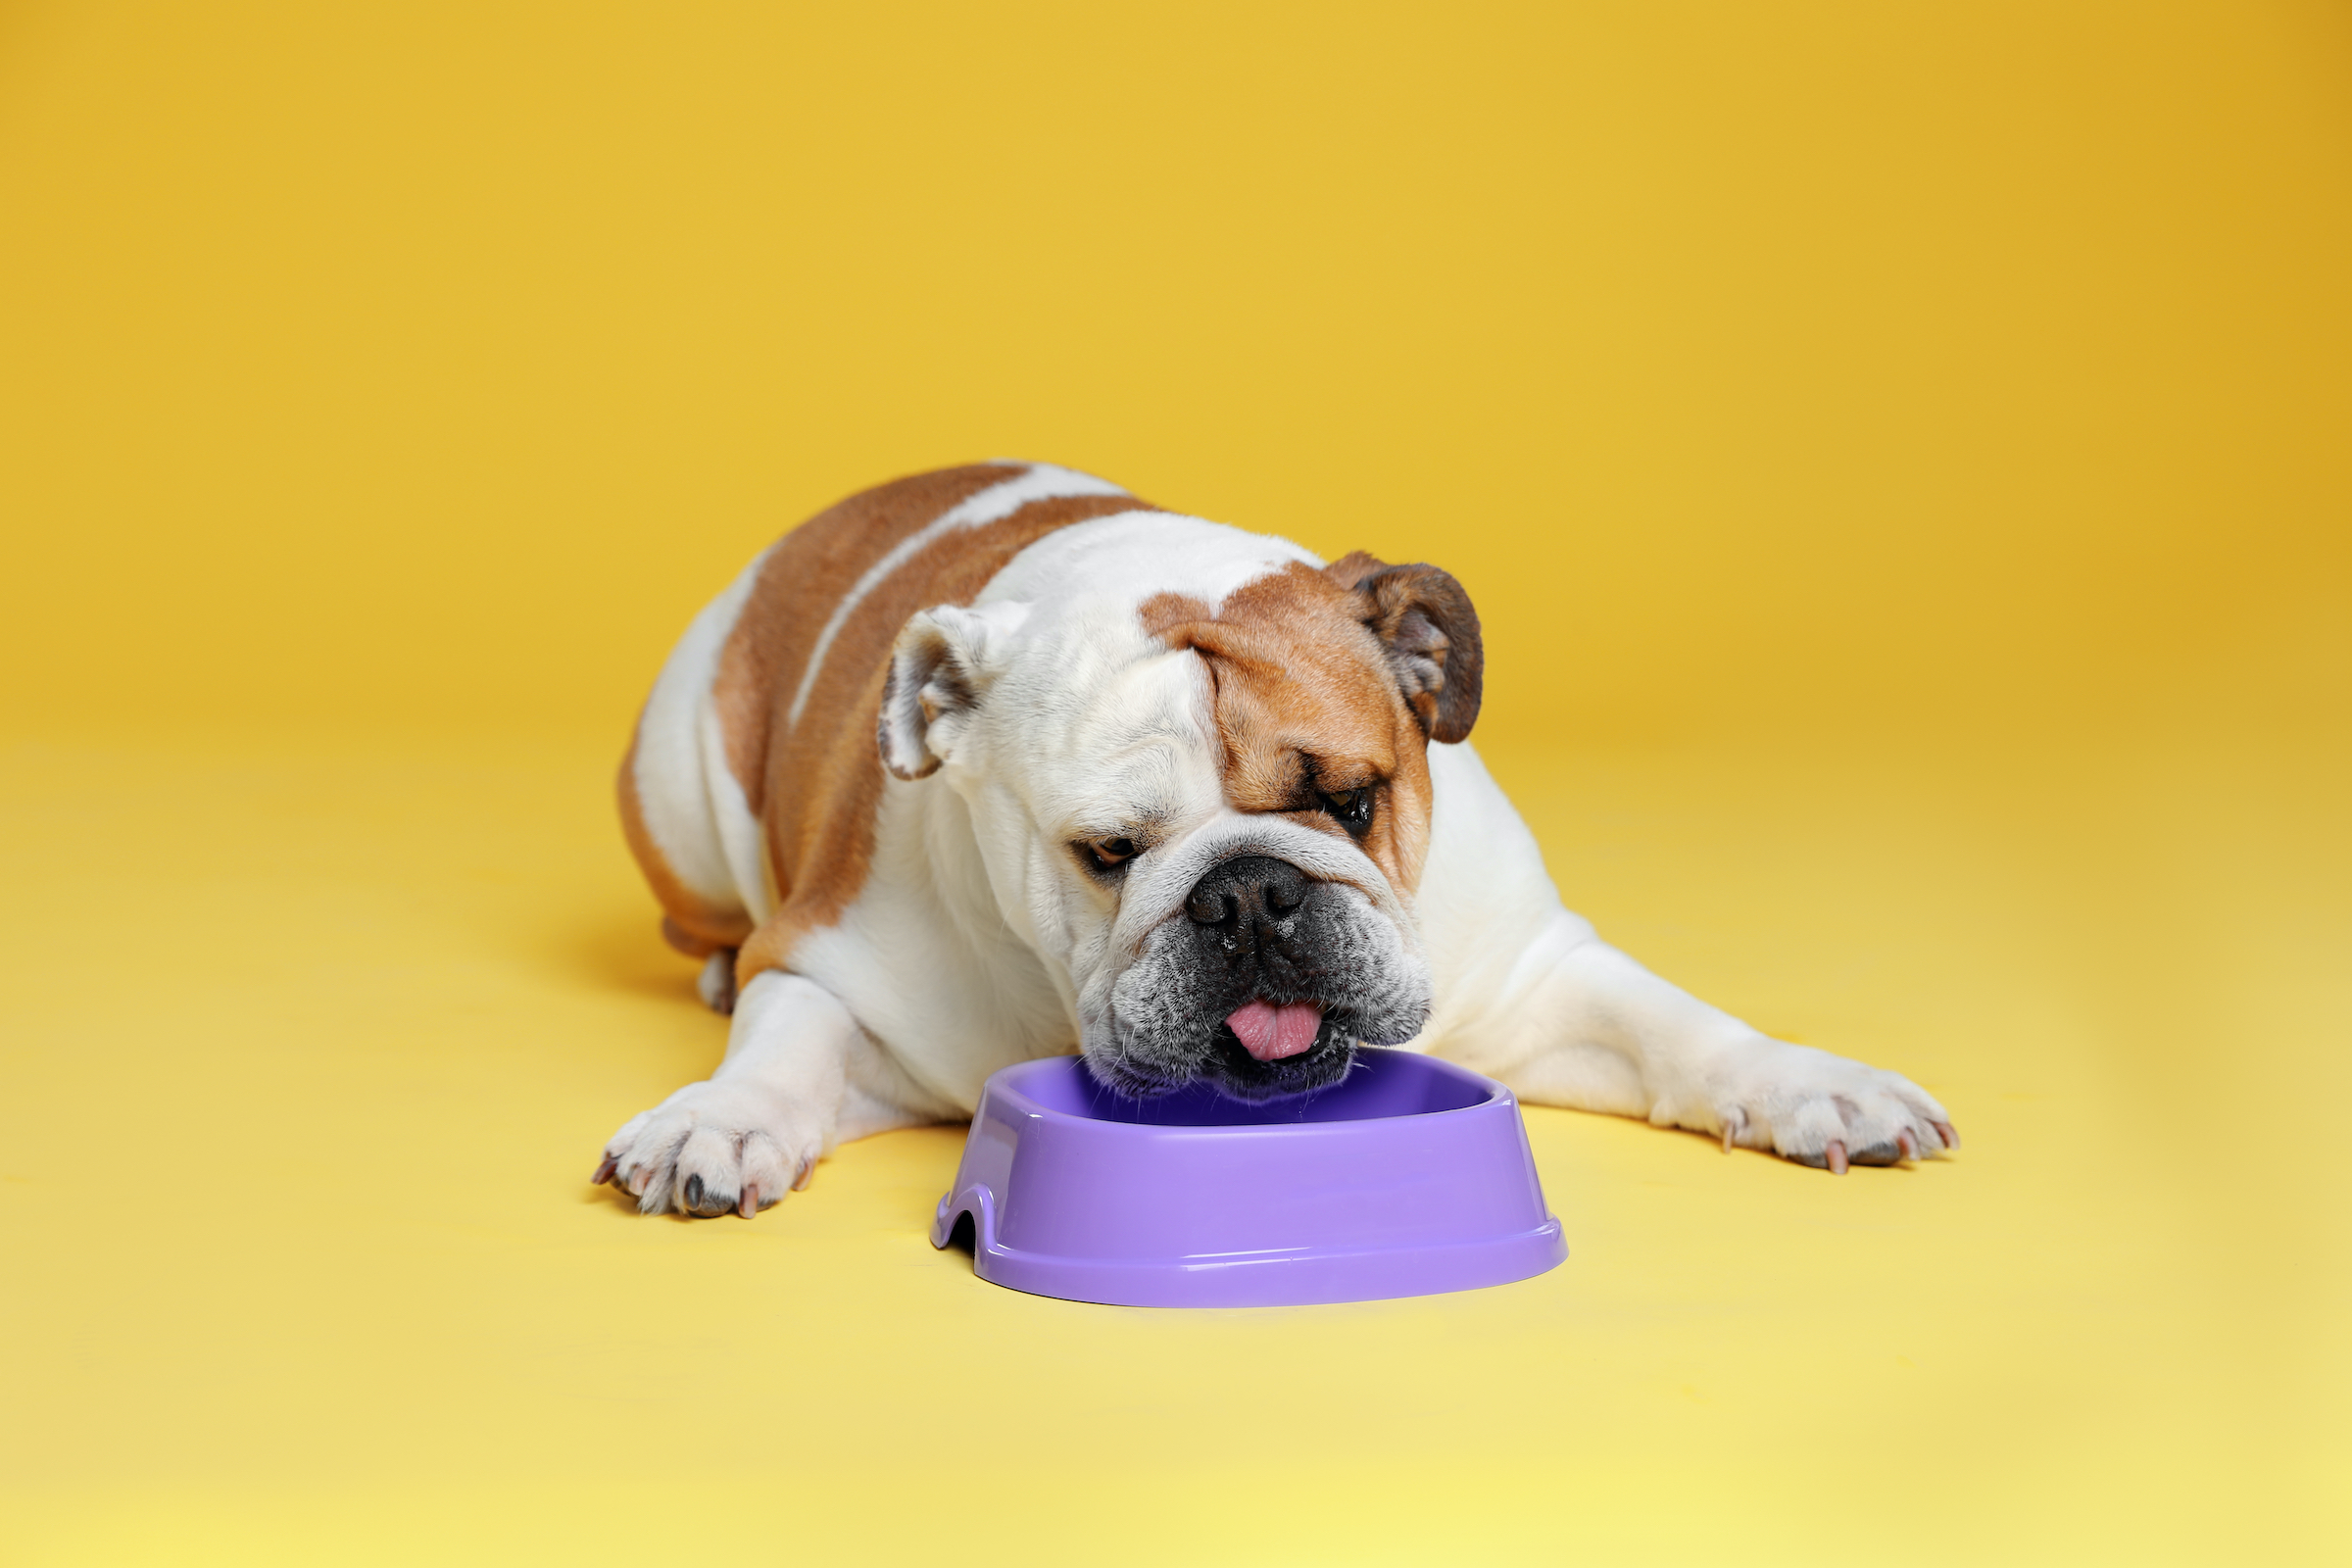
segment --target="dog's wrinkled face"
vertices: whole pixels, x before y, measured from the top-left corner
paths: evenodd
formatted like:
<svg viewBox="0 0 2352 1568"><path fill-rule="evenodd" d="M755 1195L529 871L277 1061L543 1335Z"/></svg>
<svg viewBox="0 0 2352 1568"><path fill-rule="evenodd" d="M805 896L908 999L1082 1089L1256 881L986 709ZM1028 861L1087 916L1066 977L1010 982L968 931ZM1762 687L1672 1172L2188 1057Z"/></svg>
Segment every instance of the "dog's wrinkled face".
<svg viewBox="0 0 2352 1568"><path fill-rule="evenodd" d="M1476 616L1454 579L1427 566L1387 567L1360 555L1324 569L1299 562L1271 565L1216 600L1167 592L1142 600L1083 593L1045 607L1017 602L925 612L901 635L882 710L884 761L903 778L941 768L968 808L997 907L1065 985L1095 1075L1122 1093L1149 1097L1205 1079L1244 1099L1262 1100L1323 1087L1347 1074L1356 1043L1402 1044L1427 1021L1431 992L1411 906L1432 819L1426 744L1463 739L1477 709L1481 670Z"/></svg>

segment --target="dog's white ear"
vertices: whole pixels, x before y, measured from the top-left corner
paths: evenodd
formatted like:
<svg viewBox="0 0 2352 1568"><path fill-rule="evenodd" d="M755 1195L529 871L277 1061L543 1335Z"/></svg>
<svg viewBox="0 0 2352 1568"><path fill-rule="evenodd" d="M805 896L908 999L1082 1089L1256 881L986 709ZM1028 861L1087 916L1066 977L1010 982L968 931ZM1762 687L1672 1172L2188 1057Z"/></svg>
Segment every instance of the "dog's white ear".
<svg viewBox="0 0 2352 1568"><path fill-rule="evenodd" d="M951 758L965 725L1007 660L1012 636L1028 615L1025 604L995 604L980 610L942 605L915 613L901 631L893 649L876 729L881 759L891 773L906 781L926 777Z"/></svg>

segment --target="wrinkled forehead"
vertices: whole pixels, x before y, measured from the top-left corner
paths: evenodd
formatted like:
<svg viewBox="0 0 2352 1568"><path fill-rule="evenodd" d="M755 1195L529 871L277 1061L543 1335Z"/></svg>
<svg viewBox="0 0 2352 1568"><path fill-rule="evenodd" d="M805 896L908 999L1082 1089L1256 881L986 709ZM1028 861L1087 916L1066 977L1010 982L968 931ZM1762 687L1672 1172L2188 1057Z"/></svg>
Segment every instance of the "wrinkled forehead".
<svg viewBox="0 0 2352 1568"><path fill-rule="evenodd" d="M1405 712L1389 673L1384 652L1359 619L1351 596L1323 572L1300 565L1268 573L1213 604L1170 593L1146 601L1139 612L1145 630L1167 647L1187 649L1200 658L1209 677L1211 715L1225 795L1239 810L1277 810L1295 807L1305 789L1348 790L1392 777L1397 772Z"/></svg>
<svg viewBox="0 0 2352 1568"><path fill-rule="evenodd" d="M1075 606L1036 637L1023 662L1018 705L1041 721L1024 724L1006 740L1020 751L1010 760L1030 781L1031 796L1042 815L1076 828L1119 833L1145 820L1180 827L1217 809L1222 802L1212 682L1199 660L1141 632L1131 604L1094 602Z"/></svg>

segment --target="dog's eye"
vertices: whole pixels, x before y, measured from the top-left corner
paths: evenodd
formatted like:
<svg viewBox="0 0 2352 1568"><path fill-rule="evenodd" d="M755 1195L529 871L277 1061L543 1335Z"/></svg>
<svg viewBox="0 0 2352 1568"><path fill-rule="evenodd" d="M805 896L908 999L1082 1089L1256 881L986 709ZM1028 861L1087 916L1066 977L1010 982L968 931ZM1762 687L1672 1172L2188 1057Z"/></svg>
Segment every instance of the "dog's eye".
<svg viewBox="0 0 2352 1568"><path fill-rule="evenodd" d="M1359 837L1370 827L1373 811L1373 793L1369 788L1324 793L1321 798L1325 810L1336 819L1352 835Z"/></svg>
<svg viewBox="0 0 2352 1568"><path fill-rule="evenodd" d="M1109 871L1120 867L1140 852L1132 838L1116 837L1084 843L1081 848L1097 869Z"/></svg>

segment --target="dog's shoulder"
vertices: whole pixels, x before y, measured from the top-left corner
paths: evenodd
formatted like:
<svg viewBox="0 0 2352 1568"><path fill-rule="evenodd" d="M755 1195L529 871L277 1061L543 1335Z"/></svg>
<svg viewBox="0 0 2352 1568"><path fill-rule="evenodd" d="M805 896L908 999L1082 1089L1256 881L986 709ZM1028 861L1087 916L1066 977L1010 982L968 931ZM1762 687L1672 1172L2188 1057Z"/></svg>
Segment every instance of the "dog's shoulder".
<svg viewBox="0 0 2352 1568"><path fill-rule="evenodd" d="M1146 505L1115 483L1052 465L991 463L937 470L893 481L843 500L791 531L762 557L708 675L709 767L720 765L760 835L770 906L744 951L744 974L784 961L802 933L834 920L868 876L883 775L873 737L891 644L910 615L930 606L969 604L1018 553L1053 531Z"/></svg>

